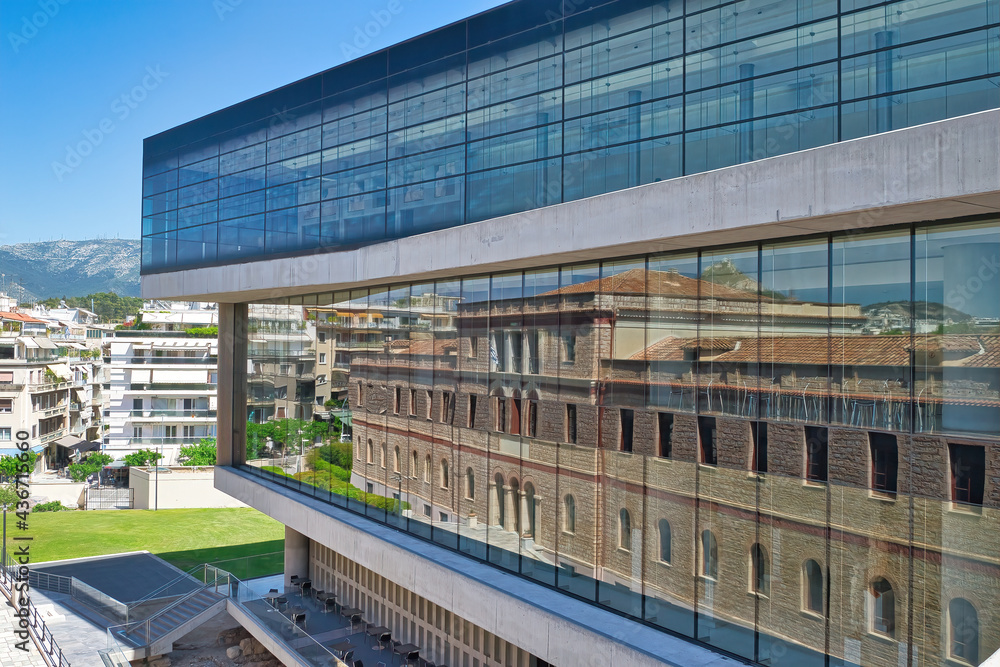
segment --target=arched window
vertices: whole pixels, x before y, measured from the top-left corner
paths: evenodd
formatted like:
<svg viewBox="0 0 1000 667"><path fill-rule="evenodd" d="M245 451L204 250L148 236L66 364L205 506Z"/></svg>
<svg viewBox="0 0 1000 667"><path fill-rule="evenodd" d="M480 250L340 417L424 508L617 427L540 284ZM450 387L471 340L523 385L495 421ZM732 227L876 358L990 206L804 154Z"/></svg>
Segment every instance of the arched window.
<svg viewBox="0 0 1000 667"><path fill-rule="evenodd" d="M432 468L431 455L427 454L425 458L424 477L424 483L430 483L431 470Z"/></svg>
<svg viewBox="0 0 1000 667"><path fill-rule="evenodd" d="M626 550L630 550L631 548L632 535L630 514L627 509L622 508L619 513L619 547Z"/></svg>
<svg viewBox="0 0 1000 667"><path fill-rule="evenodd" d="M765 596L769 595L770 571L769 560L766 552L761 545L755 543L751 548L750 553L750 575L751 591L760 595Z"/></svg>
<svg viewBox="0 0 1000 667"><path fill-rule="evenodd" d="M366 460L368 464L374 463L374 452L373 441L370 439L368 439L367 444L367 455Z"/></svg>
<svg viewBox="0 0 1000 667"><path fill-rule="evenodd" d="M441 476L441 487L447 489L449 486L449 468L448 463L446 459L442 459L440 464Z"/></svg>
<svg viewBox="0 0 1000 667"><path fill-rule="evenodd" d="M563 531L567 533L575 533L576 520L575 499L572 494L567 494L564 499Z"/></svg>
<svg viewBox="0 0 1000 667"><path fill-rule="evenodd" d="M701 536L701 574L706 577L714 579L718 577L718 551L716 539L710 530L704 530Z"/></svg>
<svg viewBox="0 0 1000 667"><path fill-rule="evenodd" d="M387 460L387 452L386 443L383 442L381 445L381 457L380 464L382 468L386 468Z"/></svg>
<svg viewBox="0 0 1000 667"><path fill-rule="evenodd" d="M411 457L411 467L410 476L415 479L418 477L419 467L419 459L417 451L413 450Z"/></svg>
<svg viewBox="0 0 1000 667"><path fill-rule="evenodd" d="M469 467L466 472L466 497L471 500L475 500L475 478L473 469Z"/></svg>
<svg viewBox="0 0 1000 667"><path fill-rule="evenodd" d="M809 559L803 564L803 601L805 610L820 614L824 614L824 588L822 567L815 560Z"/></svg>
<svg viewBox="0 0 1000 667"><path fill-rule="evenodd" d="M949 628L950 632L949 651L950 657L964 661L972 665L979 665L979 626L978 615L971 603L961 597L950 600L949 607Z"/></svg>
<svg viewBox="0 0 1000 667"><path fill-rule="evenodd" d="M870 596L871 626L874 631L894 638L895 626L895 595L891 585L885 578L877 578L872 583L869 590Z"/></svg>
<svg viewBox="0 0 1000 667"><path fill-rule="evenodd" d="M670 564L672 555L672 535L670 523L665 519L658 520L659 538L659 561Z"/></svg>
<svg viewBox="0 0 1000 667"><path fill-rule="evenodd" d="M399 446L395 446L393 456L393 462L392 469L394 473L400 473L400 450Z"/></svg>

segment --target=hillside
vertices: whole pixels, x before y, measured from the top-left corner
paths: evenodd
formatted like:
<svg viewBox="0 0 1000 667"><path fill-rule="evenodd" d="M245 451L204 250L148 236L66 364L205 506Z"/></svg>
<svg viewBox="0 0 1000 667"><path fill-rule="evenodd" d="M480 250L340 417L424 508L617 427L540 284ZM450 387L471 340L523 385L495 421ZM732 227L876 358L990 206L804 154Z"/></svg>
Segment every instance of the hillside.
<svg viewBox="0 0 1000 667"><path fill-rule="evenodd" d="M123 296L139 296L140 241L136 240L118 239L76 241L61 240L0 246L0 267L8 293L23 300L79 296L100 292L114 292ZM23 287L23 294L16 289L15 283Z"/></svg>

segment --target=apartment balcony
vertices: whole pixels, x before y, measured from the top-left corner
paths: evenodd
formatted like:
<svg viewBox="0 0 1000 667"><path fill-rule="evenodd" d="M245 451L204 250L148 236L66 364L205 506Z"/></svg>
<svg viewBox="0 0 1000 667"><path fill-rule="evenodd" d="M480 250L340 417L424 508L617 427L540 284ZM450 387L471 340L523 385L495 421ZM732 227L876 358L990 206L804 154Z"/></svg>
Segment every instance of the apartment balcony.
<svg viewBox="0 0 1000 667"><path fill-rule="evenodd" d="M130 384L126 385L128 391L137 393L148 392L159 393L171 391L193 393L215 393L217 385L205 383L147 383L143 384Z"/></svg>
<svg viewBox="0 0 1000 667"><path fill-rule="evenodd" d="M26 384L8 384L0 384L0 394L13 393L20 393L25 388Z"/></svg>
<svg viewBox="0 0 1000 667"><path fill-rule="evenodd" d="M42 393L62 389L67 389L75 385L71 382L62 381L58 382L47 382L30 385L30 393Z"/></svg>
<svg viewBox="0 0 1000 667"><path fill-rule="evenodd" d="M65 435L66 433L66 428L62 427L46 434L40 435L38 439L39 443L46 444L55 440Z"/></svg>
<svg viewBox="0 0 1000 667"><path fill-rule="evenodd" d="M0 364L6 365L13 364L21 365L40 364L45 364L67 360L66 358L57 354L45 354L26 358L10 358L0 359Z"/></svg>
<svg viewBox="0 0 1000 667"><path fill-rule="evenodd" d="M336 350L359 350L382 349L385 345L385 341L346 341L342 342L336 342Z"/></svg>
<svg viewBox="0 0 1000 667"><path fill-rule="evenodd" d="M195 435L187 437L156 437L128 438L128 446L143 445L180 446L193 444L199 440L205 438L214 438L216 434L205 434L201 435Z"/></svg>
<svg viewBox="0 0 1000 667"><path fill-rule="evenodd" d="M120 361L126 366L137 365L175 365L216 367L218 363L218 358L213 356L211 357L127 357Z"/></svg>
<svg viewBox="0 0 1000 667"><path fill-rule="evenodd" d="M66 413L67 404L64 403L53 407L42 409L36 409L35 412L42 418L46 418Z"/></svg>
<svg viewBox="0 0 1000 667"><path fill-rule="evenodd" d="M193 410L133 410L128 412L129 417L133 422L146 421L158 421L165 420L176 421L199 420L215 420L217 415L216 410L200 409Z"/></svg>

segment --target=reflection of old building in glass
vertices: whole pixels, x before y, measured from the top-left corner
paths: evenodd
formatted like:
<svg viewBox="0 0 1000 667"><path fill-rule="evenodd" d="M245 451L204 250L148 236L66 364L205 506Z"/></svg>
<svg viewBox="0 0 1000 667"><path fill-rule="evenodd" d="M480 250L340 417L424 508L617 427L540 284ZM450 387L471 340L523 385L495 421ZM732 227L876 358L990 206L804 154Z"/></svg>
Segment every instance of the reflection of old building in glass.
<svg viewBox="0 0 1000 667"><path fill-rule="evenodd" d="M978 664L1000 648L1000 537L1000 259L1000 72L997 3L953 0L936 3L717 5L629 2L561 3L520 0L146 140L144 167L144 290L161 296L221 302L218 486L285 522L287 573L307 575L437 662L451 664L577 664L599 654L620 665L705 660L686 653L714 651L769 665L863 665ZM313 410L352 431L353 469L336 483L332 472L263 469L276 461L244 461L244 421L310 416ZM298 402L282 414L257 411L281 392Z"/></svg>

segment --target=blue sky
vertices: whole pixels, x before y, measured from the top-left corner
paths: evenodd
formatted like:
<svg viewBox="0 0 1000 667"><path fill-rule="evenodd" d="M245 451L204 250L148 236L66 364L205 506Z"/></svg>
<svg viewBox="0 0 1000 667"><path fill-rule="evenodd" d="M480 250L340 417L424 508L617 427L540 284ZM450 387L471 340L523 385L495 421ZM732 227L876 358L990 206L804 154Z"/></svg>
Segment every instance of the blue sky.
<svg viewBox="0 0 1000 667"><path fill-rule="evenodd" d="M76 240L105 237L138 238L140 229L142 140L146 137L253 96L502 3L493 0L1 0L0 15L0 245L62 238ZM353 53L355 32L396 1L403 7L367 45ZM82 145L90 154L80 155L74 149Z"/></svg>

